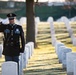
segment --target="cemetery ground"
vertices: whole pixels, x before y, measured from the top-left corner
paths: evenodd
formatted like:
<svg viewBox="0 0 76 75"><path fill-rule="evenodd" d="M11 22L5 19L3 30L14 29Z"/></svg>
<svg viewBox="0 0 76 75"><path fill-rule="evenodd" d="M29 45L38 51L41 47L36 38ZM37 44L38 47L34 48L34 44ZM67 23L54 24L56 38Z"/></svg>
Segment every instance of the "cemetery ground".
<svg viewBox="0 0 76 75"><path fill-rule="evenodd" d="M23 70L24 74L25 75L67 75L66 73L66 69L63 69L61 62L60 64L58 58L55 51L55 47L53 46L52 45L51 40L50 25L47 23L41 22L43 23L39 23L38 26L38 32L36 40L37 42L38 47L35 49L34 50L33 54L29 60L26 68ZM76 47L74 46L73 46L70 38L66 28L64 24L62 23L56 23L55 21L54 25L55 31L55 35L58 41L60 41L66 45L67 47L71 48L74 53L76 49ZM71 24L72 30L73 28L74 36L75 34L76 23L72 23L74 24ZM4 61L4 57L3 57L1 58L0 59L0 74L1 72L1 65Z"/></svg>
<svg viewBox="0 0 76 75"><path fill-rule="evenodd" d="M29 62L26 69L24 69L25 74L28 75L67 75L66 72L65 68L64 70L61 63L59 63L59 61L55 51L55 47L53 45L52 47L51 40L50 29L50 25L47 23L39 23L38 28L38 33L37 38L38 48L34 50L34 51L33 55L29 61ZM72 45L72 43L68 33L64 24L65 23L54 23L55 32L56 34L57 40L63 42L67 47L72 48L73 51L75 51L76 47ZM75 35L75 24L72 24L72 27Z"/></svg>

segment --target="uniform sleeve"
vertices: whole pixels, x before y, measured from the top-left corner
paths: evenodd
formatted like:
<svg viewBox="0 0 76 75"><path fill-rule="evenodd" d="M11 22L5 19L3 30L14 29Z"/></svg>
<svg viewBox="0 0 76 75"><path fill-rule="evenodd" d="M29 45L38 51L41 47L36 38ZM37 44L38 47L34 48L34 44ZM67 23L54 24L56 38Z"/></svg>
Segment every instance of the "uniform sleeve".
<svg viewBox="0 0 76 75"><path fill-rule="evenodd" d="M21 34L20 32L21 40L21 44L22 46L21 51L23 54L25 47L25 42L24 33L22 27L20 29Z"/></svg>
<svg viewBox="0 0 76 75"><path fill-rule="evenodd" d="M1 21L0 23L0 32L3 32L4 31L4 27L5 27L3 23Z"/></svg>

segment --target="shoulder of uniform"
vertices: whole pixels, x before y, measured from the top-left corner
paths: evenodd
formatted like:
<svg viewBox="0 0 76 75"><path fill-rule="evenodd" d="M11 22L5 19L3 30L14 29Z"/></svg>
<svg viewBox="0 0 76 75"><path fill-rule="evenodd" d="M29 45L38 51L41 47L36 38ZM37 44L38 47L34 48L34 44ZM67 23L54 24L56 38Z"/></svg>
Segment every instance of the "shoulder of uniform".
<svg viewBox="0 0 76 75"><path fill-rule="evenodd" d="M21 28L23 26L16 24L15 23L16 26Z"/></svg>

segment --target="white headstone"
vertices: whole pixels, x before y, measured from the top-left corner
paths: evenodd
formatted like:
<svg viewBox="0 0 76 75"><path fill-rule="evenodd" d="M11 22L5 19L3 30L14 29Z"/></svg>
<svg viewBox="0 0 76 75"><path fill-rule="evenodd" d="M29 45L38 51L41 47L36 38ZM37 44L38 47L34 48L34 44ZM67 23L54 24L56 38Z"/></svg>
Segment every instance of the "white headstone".
<svg viewBox="0 0 76 75"><path fill-rule="evenodd" d="M4 19L2 21L3 24L8 24L9 22L8 18Z"/></svg>
<svg viewBox="0 0 76 75"><path fill-rule="evenodd" d="M73 75L74 66L73 62L76 58L76 52L70 52L66 54L66 58L67 70L67 75Z"/></svg>
<svg viewBox="0 0 76 75"><path fill-rule="evenodd" d="M76 75L76 59L73 61L74 65L74 71L73 69L74 75Z"/></svg>
<svg viewBox="0 0 76 75"><path fill-rule="evenodd" d="M38 30L38 24L39 23L35 22L35 38L37 38Z"/></svg>
<svg viewBox="0 0 76 75"><path fill-rule="evenodd" d="M30 44L31 50L31 56L33 53L34 47L34 43L32 42L27 43Z"/></svg>
<svg viewBox="0 0 76 75"><path fill-rule="evenodd" d="M4 44L0 44L0 57L2 57L3 45Z"/></svg>
<svg viewBox="0 0 76 75"><path fill-rule="evenodd" d="M19 25L20 24L18 19L15 19L15 23Z"/></svg>
<svg viewBox="0 0 76 75"><path fill-rule="evenodd" d="M52 34L51 38L52 40L52 45L55 46L57 40L55 36L55 35Z"/></svg>
<svg viewBox="0 0 76 75"><path fill-rule="evenodd" d="M72 38L72 42L75 47L76 45L76 37L74 35Z"/></svg>
<svg viewBox="0 0 76 75"><path fill-rule="evenodd" d="M32 51L31 50L31 45L28 43L27 42L26 46L28 49L29 53L28 57L30 60L31 54Z"/></svg>
<svg viewBox="0 0 76 75"><path fill-rule="evenodd" d="M61 54L62 60L62 65L65 70L66 68L66 53L71 52L72 52L72 49L71 49L67 47L65 47L62 51L62 56Z"/></svg>
<svg viewBox="0 0 76 75"><path fill-rule="evenodd" d="M19 21L20 25L22 25L26 24L26 17L21 17Z"/></svg>
<svg viewBox="0 0 76 75"><path fill-rule="evenodd" d="M18 66L16 62L8 61L9 62L4 62L2 65L2 75L18 75Z"/></svg>
<svg viewBox="0 0 76 75"><path fill-rule="evenodd" d="M19 75L23 75L23 63L24 65L23 58L23 53L21 53L19 57Z"/></svg>
<svg viewBox="0 0 76 75"><path fill-rule="evenodd" d="M38 23L40 22L40 18L39 17L35 17L35 37L37 37L38 31Z"/></svg>
<svg viewBox="0 0 76 75"><path fill-rule="evenodd" d="M74 22L75 20L76 22L76 16L70 19L70 20Z"/></svg>
<svg viewBox="0 0 76 75"><path fill-rule="evenodd" d="M64 50L65 46L60 46L59 49L59 53L58 57L59 59L59 63L62 63L62 56L61 58L62 54L63 50Z"/></svg>
<svg viewBox="0 0 76 75"><path fill-rule="evenodd" d="M64 46L64 44L60 42L57 41L55 45L56 54L59 56L59 50L60 46Z"/></svg>
<svg viewBox="0 0 76 75"><path fill-rule="evenodd" d="M40 22L40 18L39 17L35 17L35 22L38 23Z"/></svg>
<svg viewBox="0 0 76 75"><path fill-rule="evenodd" d="M2 22L2 20L4 19L0 18L0 22Z"/></svg>
<svg viewBox="0 0 76 75"><path fill-rule="evenodd" d="M39 17L35 17L35 37L37 37L38 31L38 23L40 22L40 18Z"/></svg>
<svg viewBox="0 0 76 75"><path fill-rule="evenodd" d="M50 23L50 29L52 41L52 45L55 46L56 41L55 32L53 21L53 17L49 17L47 21L48 22Z"/></svg>
<svg viewBox="0 0 76 75"><path fill-rule="evenodd" d="M53 21L53 17L48 17L47 22L49 22Z"/></svg>
<svg viewBox="0 0 76 75"><path fill-rule="evenodd" d="M23 57L24 62L23 67L24 68L26 68L28 63L28 49L25 45L25 49Z"/></svg>

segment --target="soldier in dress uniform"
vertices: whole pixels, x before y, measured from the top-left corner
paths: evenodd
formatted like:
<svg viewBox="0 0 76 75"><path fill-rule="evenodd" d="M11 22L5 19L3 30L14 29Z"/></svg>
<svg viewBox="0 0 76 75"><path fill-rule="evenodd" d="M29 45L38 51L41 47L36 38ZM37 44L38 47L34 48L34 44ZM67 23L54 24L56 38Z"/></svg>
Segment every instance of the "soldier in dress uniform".
<svg viewBox="0 0 76 75"><path fill-rule="evenodd" d="M10 14L7 14L7 16L9 20L9 24L6 24L0 23L0 33L1 31L4 35L3 42L3 53L2 53L5 57L5 61L14 61L18 63L19 61L19 57L20 53L23 53L24 51L25 44L24 33L21 25L14 24L16 23L14 21L16 17L16 14L12 13L8 13Z"/></svg>

